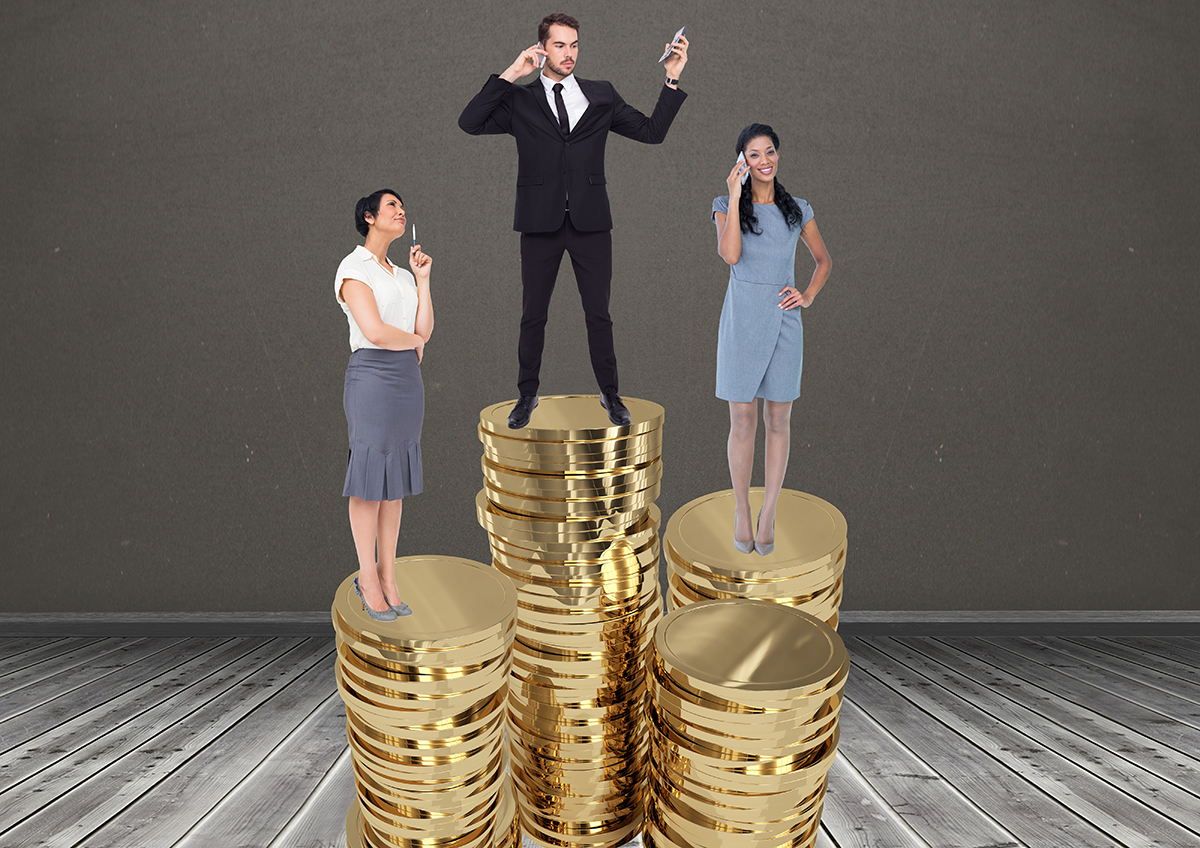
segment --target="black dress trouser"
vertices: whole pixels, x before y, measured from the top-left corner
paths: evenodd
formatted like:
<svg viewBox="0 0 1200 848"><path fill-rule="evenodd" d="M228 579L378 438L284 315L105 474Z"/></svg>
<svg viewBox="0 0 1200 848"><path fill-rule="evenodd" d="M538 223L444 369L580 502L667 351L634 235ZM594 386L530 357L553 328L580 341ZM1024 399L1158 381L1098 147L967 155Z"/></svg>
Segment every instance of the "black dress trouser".
<svg viewBox="0 0 1200 848"><path fill-rule="evenodd" d="M523 308L518 351L519 365L518 390L521 395L537 395L548 310L564 251L570 255L585 315L590 356L595 378L601 391L618 389L617 368L609 309L612 270L611 231L581 232L573 226L568 212L563 224L556 232L521 234L521 271L523 287Z"/></svg>

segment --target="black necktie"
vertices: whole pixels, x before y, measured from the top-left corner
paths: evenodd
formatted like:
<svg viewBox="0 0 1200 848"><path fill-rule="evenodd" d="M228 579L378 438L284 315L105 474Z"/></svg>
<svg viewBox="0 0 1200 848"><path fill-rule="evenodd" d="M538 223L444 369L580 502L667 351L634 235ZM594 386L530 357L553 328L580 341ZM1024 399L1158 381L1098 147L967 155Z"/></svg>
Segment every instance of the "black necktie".
<svg viewBox="0 0 1200 848"><path fill-rule="evenodd" d="M564 134L569 134L570 128L568 116L564 99L562 93L563 87L562 83L555 83L553 86L556 107L560 128Z"/></svg>

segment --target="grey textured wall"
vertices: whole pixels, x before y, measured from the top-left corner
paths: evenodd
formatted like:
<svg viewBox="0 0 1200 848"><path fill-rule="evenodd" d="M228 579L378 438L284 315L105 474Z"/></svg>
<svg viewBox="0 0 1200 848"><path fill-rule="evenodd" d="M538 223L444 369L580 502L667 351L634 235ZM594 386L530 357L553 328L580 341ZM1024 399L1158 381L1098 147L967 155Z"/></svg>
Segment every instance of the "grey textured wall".
<svg viewBox="0 0 1200 848"><path fill-rule="evenodd" d="M753 119L774 124L782 138L781 181L812 204L836 265L826 288L806 315L806 368L787 483L839 505L851 526L846 609L1200 609L1196 352L1200 211L1199 5L1192 2L874 2L651 5L619 0L568 7L582 22L579 75L611 80L630 103L649 111L662 81L656 52L682 22L693 43L682 86L691 95L662 147L611 139L607 167L615 220L614 312L624 394L654 399L667 407L663 516L694 497L726 486L726 406L712 394L716 326L726 278L707 211L730 166L736 133ZM20 2L8 0L0 13L0 274L0 429L0 611L295 610L326 608L334 586L356 566L343 502L345 321L331 294L336 264L358 241L350 219L355 199L384 184L400 189L432 257L437 326L426 359L425 494L406 501L400 551L488 558L472 505L480 484L477 410L514 395L519 290L516 235L510 230L516 155L510 138L465 136L455 118L483 81L531 43L544 3ZM551 314L543 393L594 391L569 265Z"/></svg>

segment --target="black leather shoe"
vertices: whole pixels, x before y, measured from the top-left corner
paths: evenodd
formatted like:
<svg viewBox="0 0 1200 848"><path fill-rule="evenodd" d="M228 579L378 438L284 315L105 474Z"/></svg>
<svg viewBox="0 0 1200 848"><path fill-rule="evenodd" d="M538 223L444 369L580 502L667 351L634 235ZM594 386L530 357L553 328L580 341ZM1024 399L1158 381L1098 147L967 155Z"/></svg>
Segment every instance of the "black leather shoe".
<svg viewBox="0 0 1200 848"><path fill-rule="evenodd" d="M627 426L631 423L631 418L627 408L615 390L608 390L601 393L600 402L601 406L607 410L610 420L614 425Z"/></svg>
<svg viewBox="0 0 1200 848"><path fill-rule="evenodd" d="M528 425L533 409L537 407L539 400L538 395L522 395L514 407L508 419L508 427L511 429L521 429Z"/></svg>

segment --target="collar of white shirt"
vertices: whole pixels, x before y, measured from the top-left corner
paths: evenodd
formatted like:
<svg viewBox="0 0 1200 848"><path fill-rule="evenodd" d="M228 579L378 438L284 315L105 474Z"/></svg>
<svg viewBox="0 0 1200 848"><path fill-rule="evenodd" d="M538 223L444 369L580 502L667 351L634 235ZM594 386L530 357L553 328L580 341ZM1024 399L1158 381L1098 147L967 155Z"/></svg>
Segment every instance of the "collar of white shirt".
<svg viewBox="0 0 1200 848"><path fill-rule="evenodd" d="M375 255L363 245L360 245L355 248L354 255L361 260L374 262L378 265ZM397 270L399 267L389 259L391 258L385 256L390 267Z"/></svg>
<svg viewBox="0 0 1200 848"><path fill-rule="evenodd" d="M565 94L579 88L578 83L572 72L560 81L563 85L563 90ZM553 88L555 81L542 74L540 79L549 98L553 98Z"/></svg>
<svg viewBox="0 0 1200 848"><path fill-rule="evenodd" d="M563 88L562 93L568 117L568 126L572 131L587 109L589 102L577 79L571 74L562 79ZM550 109L552 114L557 115L557 106L553 90L554 81L542 75L541 79Z"/></svg>

